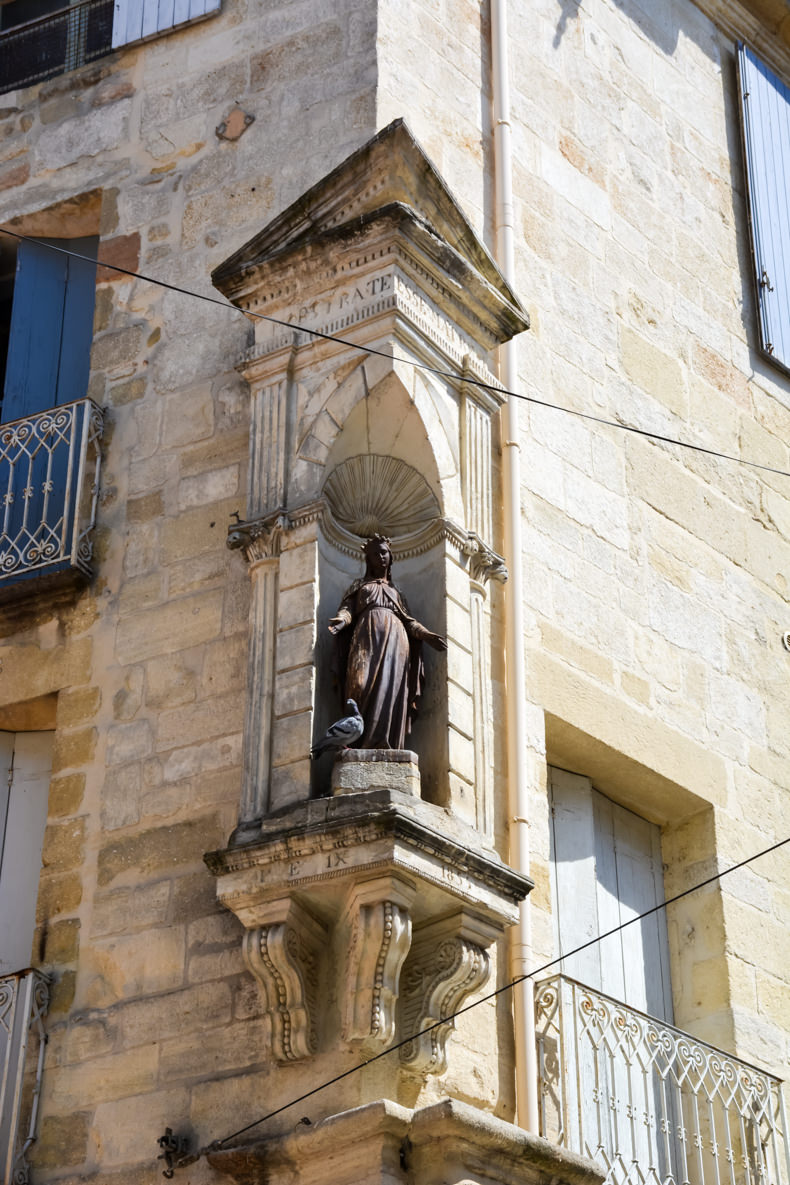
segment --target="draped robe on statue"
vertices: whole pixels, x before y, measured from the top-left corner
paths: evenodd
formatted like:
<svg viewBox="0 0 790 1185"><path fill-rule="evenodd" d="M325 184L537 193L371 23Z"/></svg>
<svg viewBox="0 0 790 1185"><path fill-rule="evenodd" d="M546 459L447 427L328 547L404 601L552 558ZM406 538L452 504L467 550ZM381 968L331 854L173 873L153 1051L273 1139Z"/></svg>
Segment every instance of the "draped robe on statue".
<svg viewBox="0 0 790 1185"><path fill-rule="evenodd" d="M422 642L431 632L410 616L404 598L387 577L375 578L367 577L354 583L345 595L337 615L354 629L346 629L337 637L341 647L340 672L345 698L355 700L364 719L365 729L358 743L360 748L383 749L402 749L414 718L423 683Z"/></svg>

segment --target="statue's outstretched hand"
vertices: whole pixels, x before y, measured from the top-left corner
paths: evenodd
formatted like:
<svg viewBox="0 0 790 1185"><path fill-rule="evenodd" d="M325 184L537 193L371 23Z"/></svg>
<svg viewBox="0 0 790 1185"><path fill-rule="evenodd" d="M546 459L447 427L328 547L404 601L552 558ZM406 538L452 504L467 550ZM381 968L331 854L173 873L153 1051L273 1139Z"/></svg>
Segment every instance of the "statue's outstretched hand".
<svg viewBox="0 0 790 1185"><path fill-rule="evenodd" d="M338 615L329 620L328 626L329 632L336 635L338 633L347 626L348 622L344 616Z"/></svg>
<svg viewBox="0 0 790 1185"><path fill-rule="evenodd" d="M446 639L434 633L429 633L426 635L425 640L431 647L440 652L443 652L447 650L447 643Z"/></svg>

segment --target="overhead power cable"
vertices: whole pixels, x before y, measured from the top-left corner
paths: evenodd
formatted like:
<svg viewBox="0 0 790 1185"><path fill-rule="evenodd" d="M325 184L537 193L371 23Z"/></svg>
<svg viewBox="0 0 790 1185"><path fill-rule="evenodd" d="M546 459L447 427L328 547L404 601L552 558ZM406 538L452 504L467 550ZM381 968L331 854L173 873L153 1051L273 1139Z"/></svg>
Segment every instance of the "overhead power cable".
<svg viewBox="0 0 790 1185"><path fill-rule="evenodd" d="M501 987L490 992L458 1010L366 1059L306 1092L294 1098L223 1138L209 1143L187 1162L192 1163L206 1153L219 1151L233 1140L273 1118L292 1107L347 1078L423 1036L509 991L518 984L545 972L559 963L580 953L709 885L790 843L790 836L737 863L710 876L659 904L589 940L532 970L527 974L517 977Z"/></svg>
<svg viewBox="0 0 790 1185"><path fill-rule="evenodd" d="M790 471L717 450L710 447L683 440L616 420L556 404L533 395L508 389L453 370L445 370L411 358L406 358L295 322L282 320L273 316L250 310L243 310L223 299L188 289L172 283L106 262L0 227L0 233L9 235L20 241L33 242L65 255L95 264L123 275L178 293L213 304L225 309L319 339L339 344L370 356L382 357L392 362L400 362L442 378L463 383L503 396L516 398L532 405L559 412L590 422L652 440L783 477L790 477Z"/></svg>

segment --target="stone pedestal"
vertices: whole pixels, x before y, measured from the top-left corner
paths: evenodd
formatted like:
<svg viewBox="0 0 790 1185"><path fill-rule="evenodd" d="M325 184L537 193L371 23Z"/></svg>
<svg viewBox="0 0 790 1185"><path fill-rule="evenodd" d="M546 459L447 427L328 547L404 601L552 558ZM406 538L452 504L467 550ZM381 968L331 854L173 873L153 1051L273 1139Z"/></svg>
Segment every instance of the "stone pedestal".
<svg viewBox="0 0 790 1185"><path fill-rule="evenodd" d="M420 798L421 788L417 754L409 750L348 749L338 755L332 771L331 788L333 795L356 793L384 787Z"/></svg>
<svg viewBox="0 0 790 1185"><path fill-rule="evenodd" d="M384 1099L332 1116L313 1126L298 1126L293 1132L208 1155L211 1166L241 1185L302 1185L413 1185L543 1185L601 1185L605 1173L591 1162L466 1104L449 1099L414 1111Z"/></svg>

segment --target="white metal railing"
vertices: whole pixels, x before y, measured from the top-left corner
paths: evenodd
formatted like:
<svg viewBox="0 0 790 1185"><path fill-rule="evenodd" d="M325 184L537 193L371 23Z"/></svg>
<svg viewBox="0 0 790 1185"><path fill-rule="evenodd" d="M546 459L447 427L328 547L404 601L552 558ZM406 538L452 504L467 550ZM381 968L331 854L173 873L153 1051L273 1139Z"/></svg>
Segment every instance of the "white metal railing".
<svg viewBox="0 0 790 1185"><path fill-rule="evenodd" d="M6 1185L27 1185L29 1174L26 1154L36 1135L38 1108L46 1040L43 1023L49 1003L49 979L39 971L28 969L0 979L0 1180Z"/></svg>
<svg viewBox="0 0 790 1185"><path fill-rule="evenodd" d="M32 574L71 570L90 575L92 550L90 535L95 521L100 465L99 443L103 427L102 411L88 398L0 425L0 586Z"/></svg>
<svg viewBox="0 0 790 1185"><path fill-rule="evenodd" d="M541 1135L601 1163L607 1171L606 1185L790 1185L790 1153L780 1080L674 1028L564 976L555 976L536 985L536 1027L541 1095Z"/></svg>

